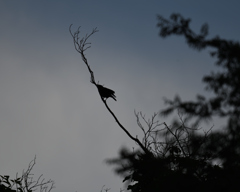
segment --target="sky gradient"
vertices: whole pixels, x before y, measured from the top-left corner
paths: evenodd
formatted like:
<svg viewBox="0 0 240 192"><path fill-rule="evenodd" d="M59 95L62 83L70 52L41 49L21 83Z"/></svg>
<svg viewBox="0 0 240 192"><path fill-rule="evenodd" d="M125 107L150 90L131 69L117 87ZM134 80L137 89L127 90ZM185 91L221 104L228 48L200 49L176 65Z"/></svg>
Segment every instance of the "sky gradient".
<svg viewBox="0 0 240 192"><path fill-rule="evenodd" d="M189 48L182 37L172 37L163 39L158 36L159 30L156 26L158 14L168 18L173 13L179 13L188 18L192 18L191 27L198 32L202 24L209 23L209 37L219 36L226 39L239 40L240 28L239 22L240 14L239 10L240 2L236 0L224 1L195 1L189 0L147 1L143 0L137 1L119 1L65 0L37 1L1 0L0 5L0 121L0 175L10 175L14 177L17 172L21 173L32 159L37 155L37 162L33 172L36 176L43 174L46 179L50 178L55 181L56 188L52 191L65 192L100 191L104 184L113 191L118 191L123 186L122 179L114 174L111 167L104 163L107 158L116 157L119 149L123 146L137 147L117 125L106 109L99 96L96 87L89 82L90 78L89 73L79 54L75 51L72 40L68 30L70 23L74 31L80 25L83 36L96 27L100 30L90 38L92 46L86 53L88 61L95 75L95 80L114 90L117 97L117 102L109 99L108 104L122 123L132 134L141 138L141 132L137 126L134 110L144 112L148 118L154 113L164 108L163 97L173 98L177 93L185 100L195 98L196 93L204 93L204 85L201 81L203 75L209 73L214 67L214 59L209 57L209 50L198 52ZM170 123L171 119L159 118L160 121ZM218 125L217 121L211 123L209 127L213 124Z"/></svg>

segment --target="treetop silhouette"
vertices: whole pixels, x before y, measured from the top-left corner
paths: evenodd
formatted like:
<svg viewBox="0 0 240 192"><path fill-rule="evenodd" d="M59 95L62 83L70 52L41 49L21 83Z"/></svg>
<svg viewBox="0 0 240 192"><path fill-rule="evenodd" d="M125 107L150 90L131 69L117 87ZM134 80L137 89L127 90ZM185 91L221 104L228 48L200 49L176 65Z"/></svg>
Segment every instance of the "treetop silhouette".
<svg viewBox="0 0 240 192"><path fill-rule="evenodd" d="M202 25L199 35L190 29L189 25L191 20L183 18L180 14L172 14L168 20L161 16L158 16L158 23L157 25L160 29L159 35L164 38L165 38L171 35L179 35L184 36L188 45L192 48L199 50L210 48L214 50L210 52L210 56L217 58L216 65L222 68L219 72L211 72L211 74L203 77L203 82L207 84L206 90L213 92L215 96L208 99L202 95L197 95L197 101L193 102L193 101L182 102L179 96L176 96L174 100L165 99L166 104L170 106L166 109L161 111L161 115L168 115L176 109L181 110L191 118L196 117L198 123L202 120L210 119L212 116L229 117L233 118L236 117L240 117L240 46L239 42L223 39L218 36L211 39L207 39L208 31L208 25L206 24Z"/></svg>
<svg viewBox="0 0 240 192"><path fill-rule="evenodd" d="M234 189L239 189L238 184L240 176L240 108L240 46L238 42L228 41L217 36L211 39L207 39L208 31L208 25L204 24L201 29L199 35L189 28L190 19L185 19L179 14L172 14L169 20L161 16L158 16L160 31L160 36L165 37L174 34L184 36L189 46L194 49L201 50L209 47L214 50L210 55L217 58L217 66L222 67L223 70L204 77L203 79L207 86L206 88L214 93L214 97L207 99L202 95L197 95L197 101L182 102L178 95L174 100L164 99L170 107L160 112L161 115L169 115L177 108L180 121L174 121L171 125L167 125L165 122L161 123L156 119L159 113L154 113L150 119L146 119L142 113L135 113L137 124L142 131L143 137L141 141L137 137L133 137L121 123L105 101L110 97L115 99L114 91L104 87L95 81L94 74L88 63L84 53L91 45L86 41L97 31L96 27L90 34L80 39L80 28L74 33L71 32L71 24L69 30L73 38L75 48L81 55L84 62L87 66L90 73L90 80L98 89L101 98L106 107L122 130L134 141L137 143L140 149L131 151L125 148L120 149L118 158L107 160L108 163L116 165L115 172L125 178L122 180L128 184L127 189L133 192L186 191L194 191L198 192L207 191L237 191ZM212 128L200 134L197 126L201 120L207 120L214 115L229 118L227 131L223 132L212 132ZM196 117L196 121L194 126L188 126L189 120Z"/></svg>

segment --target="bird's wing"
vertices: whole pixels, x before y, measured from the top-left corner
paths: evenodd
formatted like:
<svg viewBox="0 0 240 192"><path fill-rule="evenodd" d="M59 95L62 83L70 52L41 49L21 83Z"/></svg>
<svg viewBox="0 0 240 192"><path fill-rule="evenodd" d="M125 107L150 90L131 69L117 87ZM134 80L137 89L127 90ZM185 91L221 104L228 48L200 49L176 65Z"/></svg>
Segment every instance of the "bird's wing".
<svg viewBox="0 0 240 192"><path fill-rule="evenodd" d="M114 94L116 92L112 90L105 87L104 87L106 90L107 91L111 94Z"/></svg>

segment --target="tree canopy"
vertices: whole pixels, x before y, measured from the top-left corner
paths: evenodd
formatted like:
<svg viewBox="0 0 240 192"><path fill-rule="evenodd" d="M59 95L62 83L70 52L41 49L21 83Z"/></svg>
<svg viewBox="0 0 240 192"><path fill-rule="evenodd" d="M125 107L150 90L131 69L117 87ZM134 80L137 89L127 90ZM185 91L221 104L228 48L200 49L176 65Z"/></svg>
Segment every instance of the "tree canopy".
<svg viewBox="0 0 240 192"><path fill-rule="evenodd" d="M221 116L228 116L232 118L239 117L240 111L240 48L239 42L223 39L218 36L211 39L207 39L208 29L207 23L202 26L199 34L192 31L189 26L190 22L190 19L185 19L179 14L172 14L169 20L166 19L161 16L158 16L158 26L160 29L160 36L165 38L171 35L180 35L184 36L188 45L192 48L199 50L205 49L209 47L213 49L209 54L217 59L216 64L217 66L223 68L217 72L211 72L211 74L202 77L208 91L212 91L215 95L213 98L207 99L202 95L197 95L197 101L182 102L180 98L176 97L173 101L167 100L165 101L172 107L160 112L164 115L167 115L175 109L182 109L183 112L193 117L197 117L199 120L209 118L214 115Z"/></svg>
<svg viewBox="0 0 240 192"><path fill-rule="evenodd" d="M176 109L180 110L190 118L197 118L197 124L202 120L211 118L212 116L223 117L227 117L228 121L225 127L225 132L217 132L211 135L213 142L208 148L212 148L211 154L213 153L220 158L224 166L240 166L240 133L239 135L240 127L240 46L239 42L223 39L218 36L211 39L207 39L208 29L207 23L203 25L199 34L197 34L191 30L189 26L190 22L190 19L185 19L179 14L172 14L169 20L166 19L161 16L158 16L158 27L160 27L160 37L167 37L171 35L180 35L184 36L188 45L192 48L199 50L205 49L209 47L213 49L209 54L216 59L216 66L222 68L216 72L211 72L211 74L203 76L203 81L206 85L206 89L214 94L214 97L207 99L202 95L197 95L196 101L182 101L179 96L176 96L174 100L166 100L166 103L170 106L166 109L161 111L161 115L169 115Z"/></svg>
<svg viewBox="0 0 240 192"><path fill-rule="evenodd" d="M198 50L202 50L207 48L211 49L210 56L216 58L216 66L222 69L217 72L211 72L211 74L203 77L203 81L206 85L206 90L213 92L214 97L210 98L198 94L195 101L182 101L181 96L176 96L174 100L168 99L164 99L168 107L160 112L160 115L165 116L169 115L177 110L179 115L179 121L174 121L171 126L164 123L161 124L156 121L156 113L148 121L142 113L136 113L138 125L144 134L142 142L144 146L150 153L144 153L140 151L131 151L125 148L120 151L118 158L108 160L108 163L116 165L116 172L124 177L123 182L127 182L128 188L131 192L180 191L238 191L238 178L240 178L240 90L240 46L239 42L223 39L218 36L208 39L208 25L204 24L201 28L199 34L194 32L190 27L190 19L185 19L179 14L172 14L169 19L159 16L157 25L160 29L159 35L164 38L173 35L184 36L188 45L192 48ZM201 134L196 126L203 120L207 120L214 116L223 117L227 117L228 120L224 130L212 131L212 129ZM194 118L195 123L192 127L188 127L187 121ZM146 125L142 125L140 118Z"/></svg>
<svg viewBox="0 0 240 192"><path fill-rule="evenodd" d="M98 88L100 96L104 104L119 126L127 135L131 139L138 145L139 149L131 151L125 148L120 149L119 157L107 160L107 162L116 166L115 172L124 177L123 182L127 183L127 189L133 192L182 191L238 191L238 178L240 178L240 134L238 134L240 123L239 117L240 113L240 46L239 42L223 39L217 36L213 38L207 38L208 32L208 24L202 26L199 34L195 33L190 27L190 19L185 19L179 14L172 14L168 20L159 15L157 25L160 29L160 36L165 38L171 35L179 35L184 36L188 45L192 48L198 50L202 50L207 48L211 49L210 55L217 59L216 64L221 70L202 77L207 90L213 92L214 97L210 98L198 94L195 101L182 101L180 97L176 96L174 100L166 99L165 101L168 107L148 119L141 112L135 113L137 123L143 134L142 141L137 137L132 136L129 132L120 122L117 117L107 104L107 98L111 97L115 100L114 91L104 87L105 91L99 90L100 84L96 83L94 74L88 63L85 52L90 46L88 39L99 30L95 28L90 34L80 39L80 27L73 33L70 26L69 30L73 40L75 48L80 54L90 73L90 82ZM218 131L212 131L212 127L207 131L201 130L196 126L203 120L209 119L214 116L223 117L227 117L228 121L224 130ZM176 110L178 111L179 121L173 121L171 125L167 125L165 122L161 123L157 120L158 114L164 116L169 115ZM191 126L187 125L190 119L194 119L195 124Z"/></svg>

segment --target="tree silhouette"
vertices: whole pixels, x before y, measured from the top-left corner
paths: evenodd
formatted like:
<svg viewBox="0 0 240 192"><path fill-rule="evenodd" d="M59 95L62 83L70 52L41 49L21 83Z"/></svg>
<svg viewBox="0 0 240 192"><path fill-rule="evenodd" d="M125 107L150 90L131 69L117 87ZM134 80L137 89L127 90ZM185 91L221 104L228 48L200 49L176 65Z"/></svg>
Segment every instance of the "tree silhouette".
<svg viewBox="0 0 240 192"><path fill-rule="evenodd" d="M185 19L179 14L172 14L169 20L158 15L158 27L160 27L160 37L166 37L173 34L184 36L188 45L192 48L200 50L210 47L215 50L210 55L217 58L217 66L223 68L222 72L213 72L209 75L205 76L203 80L207 85L207 90L212 91L215 95L213 98L207 99L202 95L197 95L197 101L192 101L182 102L179 96L176 96L174 100L165 99L166 103L169 107L159 113L163 116L169 115L178 109L180 122L174 121L170 127L166 123L160 124L154 120L156 117L156 113L147 121L141 112L136 114L138 126L140 127L144 134L142 143L154 156L149 156L138 151L130 151L126 149L122 149L118 158L108 160L108 163L116 165L116 172L124 177L124 182L127 181L128 189L133 192L160 191L239 191L238 180L240 177L240 120L239 116L240 112L240 47L238 42L230 41L216 37L212 39L207 39L208 29L208 24L203 25L199 34L192 31L189 26L191 19ZM213 116L228 117L228 123L224 131L219 131L211 132L212 128L203 134L200 134L199 129L195 128L201 121L210 119ZM191 129L187 124L191 119L196 119ZM141 118L146 125L146 129L140 122ZM181 114L185 115L184 119Z"/></svg>
<svg viewBox="0 0 240 192"><path fill-rule="evenodd" d="M228 119L224 132L217 132L211 136L212 142L206 148L207 153L213 153L222 163L224 167L235 170L240 168L240 133L239 135L240 127L240 46L239 42L223 39L217 36L211 39L207 39L208 29L206 23L202 26L200 34L197 34L189 28L190 19L185 19L179 14L172 14L169 20L166 19L161 16L158 16L158 25L160 28L160 37L166 37L174 34L184 36L189 46L194 49L201 50L209 47L215 50L209 54L217 59L216 64L217 67L223 68L217 72L211 72L211 74L203 77L203 82L207 84L206 89L214 93L214 97L207 99L202 95L197 95L197 101L182 101L179 96L176 96L174 100L166 100L166 103L170 106L166 109L161 111L161 115L169 115L176 109L180 110L184 113L187 114L189 119L196 118L196 123L198 123L202 120L210 119L212 116L225 117Z"/></svg>
<svg viewBox="0 0 240 192"><path fill-rule="evenodd" d="M141 142L137 137L133 137L123 125L119 121L106 102L107 98L111 97L115 99L114 91L104 87L95 81L94 73L91 69L85 56L85 51L91 46L88 42L89 37L98 31L96 28L90 34L80 39L80 26L74 34L69 26L69 30L73 40L75 48L80 54L90 73L90 82L97 87L101 98L107 109L116 121L120 128L138 145L139 149L131 151L123 147L119 153L119 157L107 160L108 163L116 166L115 172L124 178L122 182L126 182L127 189L133 192L184 191L210 191L239 191L238 182L240 175L240 134L238 133L240 124L240 75L240 46L238 42L230 41L216 37L211 39L207 39L208 29L208 25L204 23L198 35L189 28L190 19L185 19L179 14L172 14L169 20L158 15L158 27L160 27L160 36L165 37L174 34L184 36L188 45L192 48L200 50L210 47L216 51L211 51L211 56L216 57L218 66L223 68L223 72L212 73L203 79L207 86L207 90L212 91L215 95L213 98L207 99L202 95L197 95L197 101L182 102L178 95L174 100L164 99L169 107L159 113L163 116L170 115L174 110L178 109L179 120L172 123L172 125L167 125L165 122L161 123L157 120L158 113L155 113L149 120L140 112L135 114L138 126L142 130L143 136ZM212 132L212 127L206 132L196 127L203 120L210 119L213 115L223 117L228 117L228 124L224 132ZM188 125L190 120L195 118L195 124L191 126Z"/></svg>
<svg viewBox="0 0 240 192"><path fill-rule="evenodd" d="M211 56L217 58L216 65L222 68L222 70L217 72L211 72L211 75L204 76L203 81L207 84L206 89L213 92L215 95L213 98L207 99L202 95L197 95L197 101L183 102L177 96L174 101L166 100L166 103L172 107L160 112L164 115L168 115L175 109L180 109L191 117L195 117L199 120L210 118L214 115L222 117L227 116L234 119L239 117L240 113L240 75L240 43L223 39L217 36L211 39L207 39L208 29L208 25L204 24L201 29L200 34L197 34L189 28L190 19L185 19L179 14L172 14L169 21L161 16L158 16L158 27L160 27L160 36L164 38L174 34L184 36L188 45L192 48L199 50L205 49L209 47L214 49L214 51L210 52Z"/></svg>
<svg viewBox="0 0 240 192"><path fill-rule="evenodd" d="M22 176L18 177L18 174L16 174L16 179L9 179L11 178L7 175L3 175L5 176L0 175L0 191L3 192L32 192L37 190L40 192L50 192L54 187L54 181L50 180L52 179L46 180L43 178L41 177L44 175L40 175L36 180L34 180L32 170L36 163L36 155L35 158L30 162L26 171L23 170Z"/></svg>
<svg viewBox="0 0 240 192"><path fill-rule="evenodd" d="M177 191L181 190L188 191L205 191L228 190L228 186L225 182L217 183L224 179L223 169L217 164L213 162L214 158L211 154L203 153L201 152L205 149L205 145L209 140L211 128L206 132L200 135L200 131L204 131L197 128L191 128L186 125L185 118L179 113L179 121L170 126L165 123L159 123L156 119L159 113L155 113L150 119L146 119L144 115L141 113L136 113L137 123L144 134L142 142L146 148L150 151L152 155L145 154L137 150L133 151L123 148L120 150L119 157L107 160L107 163L115 165L115 172L124 178L123 182L127 182L127 189L133 192L138 192Z"/></svg>

